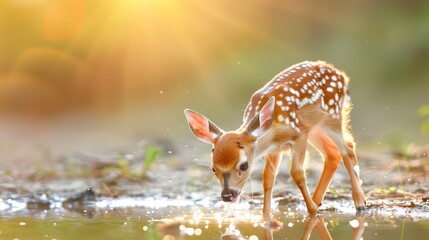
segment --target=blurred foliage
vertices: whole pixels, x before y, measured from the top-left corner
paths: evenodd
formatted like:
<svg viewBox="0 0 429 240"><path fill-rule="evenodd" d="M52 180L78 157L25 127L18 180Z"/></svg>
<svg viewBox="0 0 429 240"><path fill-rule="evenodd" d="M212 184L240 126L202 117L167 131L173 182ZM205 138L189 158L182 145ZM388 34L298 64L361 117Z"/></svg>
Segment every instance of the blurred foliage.
<svg viewBox="0 0 429 240"><path fill-rule="evenodd" d="M151 168L156 159L160 156L162 152L160 147L154 146L149 146L146 148L144 164L142 171L142 176L146 176L147 173Z"/></svg>
<svg viewBox="0 0 429 240"><path fill-rule="evenodd" d="M397 193L398 189L395 187L392 186L388 188L375 188L374 191L375 193L383 195L390 195L396 193Z"/></svg>
<svg viewBox="0 0 429 240"><path fill-rule="evenodd" d="M422 134L429 134L429 105L424 105L418 109L418 113L420 117L425 117L425 119L421 125L421 130Z"/></svg>
<svg viewBox="0 0 429 240"><path fill-rule="evenodd" d="M153 166L155 162L162 154L162 148L158 146L154 145L150 145L145 148L145 156L142 167L140 172L134 170L130 163L130 160L123 155L119 154L117 160L117 165L110 165L103 168L104 174L102 175L106 175L112 171L119 170L123 176L128 177L146 177L148 172L150 171Z"/></svg>
<svg viewBox="0 0 429 240"><path fill-rule="evenodd" d="M335 196L339 196L345 193L346 191L344 185L344 184L342 181L340 184L340 188L331 188L330 187L329 192Z"/></svg>
<svg viewBox="0 0 429 240"><path fill-rule="evenodd" d="M344 191L338 190L334 188L332 188L331 190L330 188L330 193L336 196L340 196Z"/></svg>
<svg viewBox="0 0 429 240"><path fill-rule="evenodd" d="M129 161L127 159L123 158L119 158L118 161L118 166L122 173L126 176L130 176L130 170Z"/></svg>

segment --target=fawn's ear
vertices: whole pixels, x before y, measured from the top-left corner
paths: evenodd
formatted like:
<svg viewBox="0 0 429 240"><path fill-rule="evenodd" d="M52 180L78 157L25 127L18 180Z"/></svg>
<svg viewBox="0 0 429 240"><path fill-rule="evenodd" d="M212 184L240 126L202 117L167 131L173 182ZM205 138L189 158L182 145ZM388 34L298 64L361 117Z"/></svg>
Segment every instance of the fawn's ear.
<svg viewBox="0 0 429 240"><path fill-rule="evenodd" d="M275 97L273 96L266 102L262 108L259 113L254 116L247 128L247 131L252 135L257 138L261 138L263 136L267 133L271 126L273 121Z"/></svg>
<svg viewBox="0 0 429 240"><path fill-rule="evenodd" d="M223 131L219 128L217 126L204 116L191 110L187 109L185 111L185 115L188 123L192 131L197 138L204 142L209 143L213 143L213 140L223 133Z"/></svg>

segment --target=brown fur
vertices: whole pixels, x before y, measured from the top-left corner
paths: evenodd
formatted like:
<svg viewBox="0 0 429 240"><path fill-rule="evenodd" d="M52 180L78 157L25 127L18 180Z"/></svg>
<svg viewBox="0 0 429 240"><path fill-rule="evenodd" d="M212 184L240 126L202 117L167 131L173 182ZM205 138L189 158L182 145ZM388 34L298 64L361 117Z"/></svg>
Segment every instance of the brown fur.
<svg viewBox="0 0 429 240"><path fill-rule="evenodd" d="M239 170L243 161L247 161L250 167L256 157L263 155L265 159L265 167L263 175L264 197L264 217L270 220L271 195L277 172L284 151L291 149L292 161L291 176L303 195L309 214L316 213L321 202L341 159L343 160L351 181L353 199L358 210L364 209L365 199L359 183L359 177L356 171L357 163L354 141L350 131L349 122L350 103L348 99L348 78L343 72L324 62L305 62L293 66L280 73L252 96L244 114L243 124L238 130L225 133L217 129L202 129L206 134L219 132L212 142L214 146L213 159L212 164L223 187L225 181L220 177L224 173L228 173L228 182L227 187L240 192L250 174L248 170L243 171ZM308 140L325 158L325 165L321 178L313 196L310 196L307 186L303 166ZM266 133L266 123L272 124Z"/></svg>

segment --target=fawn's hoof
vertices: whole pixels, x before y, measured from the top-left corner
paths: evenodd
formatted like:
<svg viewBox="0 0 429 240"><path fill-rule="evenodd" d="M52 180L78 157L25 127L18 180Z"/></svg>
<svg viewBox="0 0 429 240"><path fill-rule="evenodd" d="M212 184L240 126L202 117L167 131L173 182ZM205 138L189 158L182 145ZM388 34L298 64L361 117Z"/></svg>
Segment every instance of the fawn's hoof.
<svg viewBox="0 0 429 240"><path fill-rule="evenodd" d="M315 208L309 208L307 209L308 213L312 216L315 216L319 214L319 208L317 207Z"/></svg>
<svg viewBox="0 0 429 240"><path fill-rule="evenodd" d="M364 213L366 210L365 206L357 206L356 209L357 213Z"/></svg>
<svg viewBox="0 0 429 240"><path fill-rule="evenodd" d="M315 215L319 214L319 207L315 204L317 203L312 202L311 204L307 204L307 209L308 213L312 216L316 216Z"/></svg>

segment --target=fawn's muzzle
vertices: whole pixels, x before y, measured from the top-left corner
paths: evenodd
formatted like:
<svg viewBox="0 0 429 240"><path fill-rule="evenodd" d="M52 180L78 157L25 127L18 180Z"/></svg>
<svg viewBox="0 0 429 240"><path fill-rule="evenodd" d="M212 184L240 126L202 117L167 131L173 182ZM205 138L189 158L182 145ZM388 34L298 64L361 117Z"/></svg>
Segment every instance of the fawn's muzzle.
<svg viewBox="0 0 429 240"><path fill-rule="evenodd" d="M239 193L236 191L228 188L224 188L221 193L221 197L224 202L235 202L238 198Z"/></svg>
<svg viewBox="0 0 429 240"><path fill-rule="evenodd" d="M222 173L224 185L221 193L221 197L224 202L234 202L238 201L238 198L240 193L234 190L229 188L229 183L230 173L228 172Z"/></svg>

